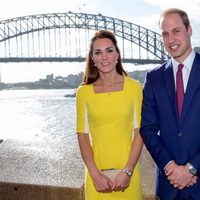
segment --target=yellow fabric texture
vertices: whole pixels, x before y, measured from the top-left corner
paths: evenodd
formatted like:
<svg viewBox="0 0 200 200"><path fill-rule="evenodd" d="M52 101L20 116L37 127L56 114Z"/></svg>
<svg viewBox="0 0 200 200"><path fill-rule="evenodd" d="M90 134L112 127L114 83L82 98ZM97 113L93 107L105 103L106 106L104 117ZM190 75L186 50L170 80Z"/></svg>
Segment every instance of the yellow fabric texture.
<svg viewBox="0 0 200 200"><path fill-rule="evenodd" d="M76 130L78 134L83 133L90 134L92 148L93 150L95 163L100 170L114 168L119 169L123 169L129 157L133 136L133 129L139 127L141 110L142 94L142 88L139 82L128 77L124 77L124 83L123 90L103 93L94 93L93 84L80 86L77 91L76 97L77 115L77 125ZM140 171L137 163L134 171L129 188L128 188L123 192L101 193L96 191L91 178L87 170L86 171L85 188L86 200L142 200L142 192Z"/></svg>

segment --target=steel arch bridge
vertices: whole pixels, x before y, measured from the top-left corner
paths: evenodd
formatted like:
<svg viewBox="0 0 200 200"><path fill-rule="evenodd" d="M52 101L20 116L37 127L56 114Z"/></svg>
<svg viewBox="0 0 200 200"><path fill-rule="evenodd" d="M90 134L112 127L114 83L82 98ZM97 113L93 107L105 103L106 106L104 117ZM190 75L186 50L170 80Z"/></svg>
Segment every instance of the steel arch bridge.
<svg viewBox="0 0 200 200"><path fill-rule="evenodd" d="M55 13L32 15L14 18L0 21L0 62L71 62L75 61L81 62L85 59L87 52L91 35L95 30L104 29L114 32L117 37L121 52L123 61L131 63L160 63L164 61L168 58L168 54L165 52L160 35L155 32L138 25L119 19L109 17L98 14L74 13L70 11L67 13Z"/></svg>

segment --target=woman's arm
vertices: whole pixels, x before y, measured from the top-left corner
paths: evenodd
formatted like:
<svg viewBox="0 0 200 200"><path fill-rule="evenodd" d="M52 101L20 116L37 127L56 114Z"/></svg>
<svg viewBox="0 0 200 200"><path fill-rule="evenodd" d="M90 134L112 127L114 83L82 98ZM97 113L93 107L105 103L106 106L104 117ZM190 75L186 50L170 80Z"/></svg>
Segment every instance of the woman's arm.
<svg viewBox="0 0 200 200"><path fill-rule="evenodd" d="M133 172L136 165L138 161L141 154L141 153L143 146L143 142L141 137L139 133L139 128L135 129L134 130L134 139L132 143L130 154L127 162L124 167L124 169L130 170ZM113 190L117 191L122 190L122 191L126 189L129 185L131 180L131 176L127 176L122 170L121 172L116 178L114 182L113 189Z"/></svg>
<svg viewBox="0 0 200 200"><path fill-rule="evenodd" d="M94 177L98 175L99 173L99 171L94 161L93 157L93 153L90 143L89 134L79 133L78 136L78 140L81 153L82 157L89 172L92 178L93 177Z"/></svg>
<svg viewBox="0 0 200 200"><path fill-rule="evenodd" d="M87 134L79 133L78 136L79 145L82 157L88 170L91 177L93 181L95 187L97 191L102 192L110 192L112 191L111 186L112 188L112 181L107 177L102 174L101 173L97 167L93 158L93 151L90 143L89 134Z"/></svg>
<svg viewBox="0 0 200 200"><path fill-rule="evenodd" d="M134 140L133 140L130 153L129 158L125 166L126 169L134 170L136 164L139 159L139 157L140 157L143 146L143 142L139 132L139 128L135 128L137 129L134 129Z"/></svg>

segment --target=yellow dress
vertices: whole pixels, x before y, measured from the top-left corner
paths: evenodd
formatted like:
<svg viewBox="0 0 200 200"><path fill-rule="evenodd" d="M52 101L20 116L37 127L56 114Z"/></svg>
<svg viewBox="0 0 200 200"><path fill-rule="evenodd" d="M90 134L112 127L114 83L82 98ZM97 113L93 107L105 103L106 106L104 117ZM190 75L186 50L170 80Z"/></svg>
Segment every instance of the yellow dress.
<svg viewBox="0 0 200 200"><path fill-rule="evenodd" d="M93 84L80 86L77 91L76 103L77 109L77 125L76 129L77 133L89 133L91 138L91 143L93 151L95 163L99 169L111 169L109 168L123 169L128 159L133 138L133 129L139 127L140 121L142 94L142 88L139 82L128 77L124 77L124 83L123 90L103 93L94 93ZM85 190L86 200L142 200L142 192L140 171L137 163L134 171L130 185L124 192L121 191L109 193L103 193L97 192L93 184L93 182L87 170L86 169Z"/></svg>

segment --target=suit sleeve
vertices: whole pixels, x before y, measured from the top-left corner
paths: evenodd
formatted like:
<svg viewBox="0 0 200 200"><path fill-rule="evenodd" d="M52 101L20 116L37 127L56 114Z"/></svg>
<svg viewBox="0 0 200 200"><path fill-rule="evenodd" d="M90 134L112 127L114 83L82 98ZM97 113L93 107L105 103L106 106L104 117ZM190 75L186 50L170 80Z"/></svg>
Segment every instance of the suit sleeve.
<svg viewBox="0 0 200 200"><path fill-rule="evenodd" d="M147 73L145 82L143 90L142 114L140 133L145 144L149 152L156 163L160 170L164 170L164 168L169 161L173 159L167 151L162 142L160 139L159 132L160 130L159 115L156 103L155 94L155 90L152 83L150 73Z"/></svg>
<svg viewBox="0 0 200 200"><path fill-rule="evenodd" d="M193 158L188 161L196 168L194 169L197 169L199 175L200 173L200 152L198 152Z"/></svg>

